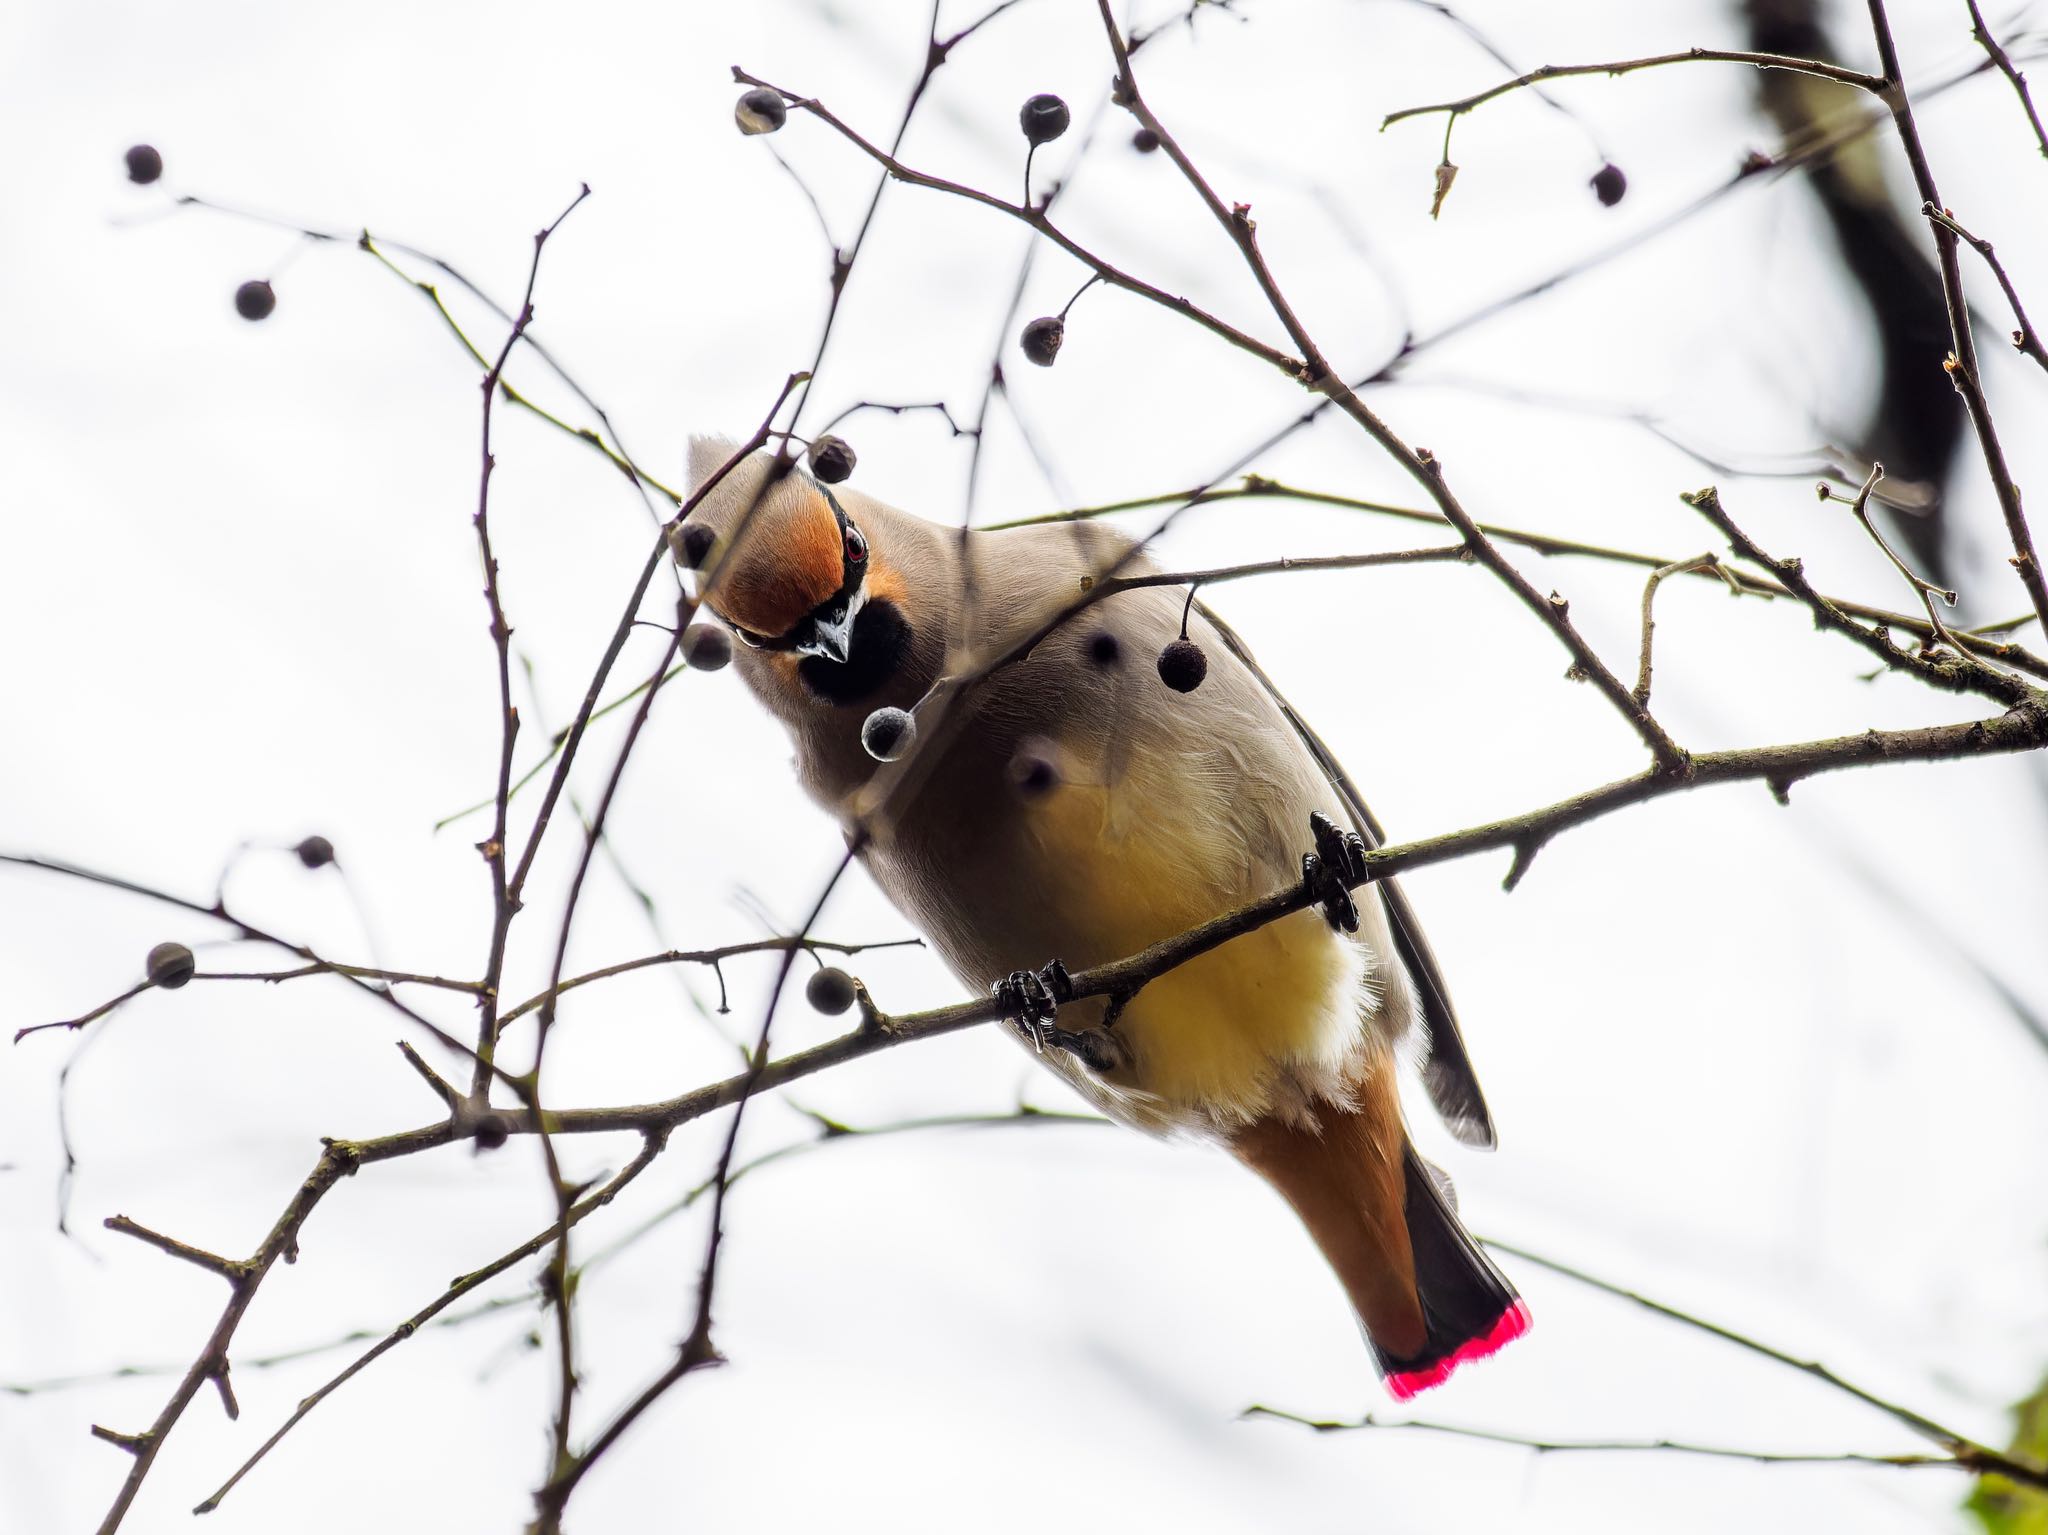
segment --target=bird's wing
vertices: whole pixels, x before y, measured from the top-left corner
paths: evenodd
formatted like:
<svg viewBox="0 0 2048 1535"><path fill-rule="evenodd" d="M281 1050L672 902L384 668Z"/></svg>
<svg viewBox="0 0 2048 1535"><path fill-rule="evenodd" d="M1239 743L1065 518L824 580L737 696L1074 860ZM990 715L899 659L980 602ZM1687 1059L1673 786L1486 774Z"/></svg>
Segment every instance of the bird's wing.
<svg viewBox="0 0 2048 1535"><path fill-rule="evenodd" d="M1491 1150L1497 1143L1494 1125L1461 1034L1449 992L1412 907L1393 878L1375 881L1389 919L1397 953L1418 988L1428 1044L1421 1073L1428 1096L1454 1137L1467 1146ZM1274 685L1235 630L1199 601L1197 607L1276 704L1345 801L1360 836L1373 848L1385 844L1385 834L1336 756Z"/></svg>

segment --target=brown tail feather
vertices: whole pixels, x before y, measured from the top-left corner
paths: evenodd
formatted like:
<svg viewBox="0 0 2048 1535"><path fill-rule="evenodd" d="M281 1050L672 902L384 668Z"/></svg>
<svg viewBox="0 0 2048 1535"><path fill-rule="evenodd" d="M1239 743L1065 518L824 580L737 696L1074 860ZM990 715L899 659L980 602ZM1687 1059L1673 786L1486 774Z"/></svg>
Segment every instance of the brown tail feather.
<svg viewBox="0 0 2048 1535"><path fill-rule="evenodd" d="M1317 1125L1301 1127L1270 1118L1256 1122L1232 1138L1233 1151L1287 1198L1332 1266L1366 1331L1369 1345L1390 1393L1402 1400L1443 1381L1463 1362L1484 1357L1527 1331L1530 1315L1512 1285L1465 1231L1446 1193L1409 1144L1389 1073L1382 1070L1367 1084L1355 1109L1322 1108Z"/></svg>
<svg viewBox="0 0 2048 1535"><path fill-rule="evenodd" d="M1379 1354L1396 1358L1413 1356L1425 1346L1426 1329L1405 1216L1404 1152L1407 1140L1389 1072L1382 1070L1369 1082L1356 1109L1344 1112L1325 1105L1318 1127L1302 1127L1273 1118L1258 1120L1232 1137L1231 1148L1241 1161L1265 1178L1292 1206L1335 1271Z"/></svg>

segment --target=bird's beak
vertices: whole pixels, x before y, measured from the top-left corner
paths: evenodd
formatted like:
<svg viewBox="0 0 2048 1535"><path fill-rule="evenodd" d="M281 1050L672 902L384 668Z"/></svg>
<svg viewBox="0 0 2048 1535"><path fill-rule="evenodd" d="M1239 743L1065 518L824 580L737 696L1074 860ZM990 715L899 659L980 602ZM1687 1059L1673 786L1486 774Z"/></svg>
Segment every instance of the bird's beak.
<svg viewBox="0 0 2048 1535"><path fill-rule="evenodd" d="M800 653L821 656L843 665L850 657L853 625L866 599L865 589L859 589L852 593L843 606L818 615L813 620L813 637L795 646Z"/></svg>

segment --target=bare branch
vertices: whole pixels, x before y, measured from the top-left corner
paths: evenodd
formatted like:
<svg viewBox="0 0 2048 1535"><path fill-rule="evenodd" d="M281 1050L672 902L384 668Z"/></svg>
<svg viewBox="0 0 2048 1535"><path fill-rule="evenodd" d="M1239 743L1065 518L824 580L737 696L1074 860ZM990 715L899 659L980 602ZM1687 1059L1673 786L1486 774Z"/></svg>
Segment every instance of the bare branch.
<svg viewBox="0 0 2048 1535"><path fill-rule="evenodd" d="M200 1388L223 1373L230 1341L266 1275L281 1256L289 1261L296 1256L298 1234L306 1219L334 1184L365 1161L404 1155L445 1141L450 1131L443 1125L363 1143L329 1141L308 1177L299 1185L247 1266L247 1272L232 1286L230 1298L198 1356L187 1369L149 1429L136 1436L118 1437L103 1431L100 1436L121 1444L135 1458L99 1529L101 1535L110 1535L118 1529L165 1441Z"/></svg>
<svg viewBox="0 0 2048 1535"><path fill-rule="evenodd" d="M1739 579L1724 570L1715 554L1709 553L1666 564L1653 571L1646 581L1641 602L1641 635L1638 680L1632 694L1639 703L1647 706L1652 688L1652 652L1654 628L1653 605L1658 586L1668 577L1685 573L1710 572L1723 575L1732 595L1743 596L1744 588Z"/></svg>
<svg viewBox="0 0 2048 1535"><path fill-rule="evenodd" d="M49 1030L75 1031L109 1014L142 993L155 988L156 982L145 979L105 1002L76 1017L21 1027L14 1032L13 1039L15 1044L32 1035Z"/></svg>
<svg viewBox="0 0 2048 1535"><path fill-rule="evenodd" d="M678 964L702 964L715 966L724 960L746 954L783 952L792 948L850 956L872 951L906 947L925 947L925 940L916 937L852 944L806 937L780 937L743 942L712 949L691 951L672 950L624 961L562 980L559 984L522 1002L502 1015L501 1026L541 1007L551 997L605 979L651 967Z"/></svg>
<svg viewBox="0 0 2048 1535"><path fill-rule="evenodd" d="M1932 203L1923 203L1922 214L1969 245L1984 259L2004 293L2018 326L2012 334L2012 342L2015 348L2048 372L2048 351L2025 311L2017 292L2003 265L1996 256L1991 242L1974 235L1945 210L1936 208Z"/></svg>
<svg viewBox="0 0 2048 1535"><path fill-rule="evenodd" d="M216 1274L234 1284L243 1283L249 1276L250 1266L245 1262L228 1259L159 1233L136 1222L124 1215L115 1215L104 1220L103 1224L107 1229L134 1237L170 1255Z"/></svg>
<svg viewBox="0 0 2048 1535"><path fill-rule="evenodd" d="M1909 1429L1941 1446L1960 1466L1978 1474L1993 1473L2039 1488L2048 1488L2048 1467L1986 1446L1911 1409L1880 1396L1852 1382L1817 1361L1804 1360L1744 1334L1546 1256L1508 1242L1481 1237L1487 1246L1638 1306L1801 1373L1882 1412Z"/></svg>
<svg viewBox="0 0 2048 1535"><path fill-rule="evenodd" d="M1450 489L1440 463L1425 449L1411 448L1335 373L1280 289L1259 247L1248 204L1225 205L1144 99L1132 71L1128 53L1107 0L1097 0L1101 19L1116 61L1118 99L1152 132L1235 244L1279 320L1301 352L1300 377L1306 386L1328 396L1415 479L1464 539L1473 554L1542 620L1573 657L1572 675L1589 679L1639 734L1664 772L1685 773L1688 755L1602 661L1568 618L1568 604L1555 594L1545 600L1487 538Z"/></svg>
<svg viewBox="0 0 2048 1535"><path fill-rule="evenodd" d="M1529 1449L1540 1454L1653 1452L1738 1460L1771 1465L1863 1465L1968 1470L1964 1463L1952 1455L1880 1454L1853 1452L1788 1453L1670 1440L1552 1440L1437 1421L1381 1419L1369 1413L1354 1421L1315 1419L1263 1405L1253 1405L1242 1414L1298 1424L1321 1433L1367 1430L1417 1432Z"/></svg>
<svg viewBox="0 0 2048 1535"><path fill-rule="evenodd" d="M1956 591L1940 587L1921 576L1896 552L1869 517L1868 504L1874 487L1883 478L1884 470L1882 463L1873 463L1863 484L1853 497L1843 497L1824 483L1817 487L1821 501L1844 501L1863 530L1920 598L1934 636L1960 655L1967 655L1967 648L1962 638L1946 624L1935 607L1934 600L1937 596L1952 609L1959 599Z"/></svg>
<svg viewBox="0 0 2048 1535"><path fill-rule="evenodd" d="M989 525L991 530L1094 518L1171 503L1199 505L1248 499L1277 498L1349 509L1437 526L1447 525L1439 512L1296 487L1254 473L1237 486L1186 489L1082 507ZM1479 529L1494 541L1524 547L1545 555L1594 559L1654 570L1685 560L1665 555L1632 551L1482 522ZM2017 646L1984 639L2037 620L2032 613L2008 621L1983 626L1958 636L1971 653L2048 680L2048 661ZM1832 596L1825 599L1848 615L1925 638L1937 637L1925 618ZM1703 578L1739 584L1743 593L1772 598L1796 597L1795 593L1771 577L1725 566L1683 572Z"/></svg>
<svg viewBox="0 0 2048 1535"><path fill-rule="evenodd" d="M560 1220L490 1263L453 1281L441 1295L398 1325L358 1358L299 1402L293 1412L214 1493L192 1510L195 1514L211 1512L282 1439L329 1396L382 1355L414 1335L457 1300L558 1238L563 1224ZM650 1164L664 1144L660 1136L644 1138L639 1154L600 1188L576 1201L565 1218L571 1226L608 1204Z"/></svg>
<svg viewBox="0 0 2048 1535"><path fill-rule="evenodd" d="M1977 0L1965 0L1972 24L1972 35L1988 55L1991 62L2006 78L2016 93L2043 157L2048 159L2048 131L2033 101L2024 76L2018 70L2007 52L1987 26Z"/></svg>
<svg viewBox="0 0 2048 1535"><path fill-rule="evenodd" d="M504 368L534 315L533 296L547 239L591 193L586 183L557 218L535 234L523 300L505 342L482 382L481 457L477 508L473 520L481 556L496 666L501 729L493 829L480 847L489 873L492 895L491 937L479 1000L477 1056L470 1093L481 1097L488 1084L497 1035L496 1006L510 928L521 903L508 881L506 844L513 754L520 720L512 698L510 630L500 594L498 562L493 551L488 522L490 485L496 461L492 448L492 406Z"/></svg>
<svg viewBox="0 0 2048 1535"><path fill-rule="evenodd" d="M1765 567L1814 612L1816 626L1847 636L1870 652L1887 667L1907 673L1935 688L1953 692L1975 692L2016 706L2041 695L2019 678L1996 670L1963 653L1936 655L1925 650L1916 655L1897 645L1883 627L1869 628L1850 619L1842 610L1815 589L1805 575L1802 562L1796 558L1772 559L1723 509L1717 489L1710 487L1680 497L1723 533L1738 554Z"/></svg>
<svg viewBox="0 0 2048 1535"><path fill-rule="evenodd" d="M1966 406L2004 519L2013 553L2011 560L2043 624L2048 624L2048 574L2044 574L2022 506L2020 492L2004 454L1981 383L1971 318L1961 276L1956 232L1942 223L1934 222L1934 234L1954 353L1948 366L1951 377ZM1884 74L1882 96L1891 113L1923 205L1943 206L1920 136L1906 87L1884 0L1866 0Z"/></svg>
<svg viewBox="0 0 2048 1535"><path fill-rule="evenodd" d="M1568 77L1600 75L1615 77L1647 69L1687 63L1731 63L1804 74L1852 86L1875 94L1881 92L1886 82L1882 78L1817 60L1778 54L1694 47L1678 52L1608 62L1561 66L1545 65L1472 95L1452 101L1397 110L1383 117L1382 130L1402 120L1442 113L1453 119L1501 96L1549 81Z"/></svg>
<svg viewBox="0 0 2048 1535"><path fill-rule="evenodd" d="M401 1040L396 1043L405 1059L452 1112L458 1109L464 1102L463 1095L437 1073L433 1069L408 1042Z"/></svg>
<svg viewBox="0 0 2048 1535"><path fill-rule="evenodd" d="M739 82L780 92L791 107L815 116L880 165L895 179L972 201L1027 224L1100 275L1104 281L1145 298L1196 323L1285 372L1300 377L1299 361L1234 327L1213 314L1124 271L1078 244L1050 221L1043 210L1017 204L942 177L915 170L859 134L820 101L798 95L735 66L734 77Z"/></svg>

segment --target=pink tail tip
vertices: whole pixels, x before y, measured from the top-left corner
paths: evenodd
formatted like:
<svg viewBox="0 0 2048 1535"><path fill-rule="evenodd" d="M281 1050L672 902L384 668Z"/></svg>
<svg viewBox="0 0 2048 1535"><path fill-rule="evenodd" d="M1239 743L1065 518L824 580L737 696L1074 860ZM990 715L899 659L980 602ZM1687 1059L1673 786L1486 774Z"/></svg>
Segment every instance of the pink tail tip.
<svg viewBox="0 0 2048 1535"><path fill-rule="evenodd" d="M1525 1302L1518 1298L1485 1334L1468 1339L1448 1355L1420 1368L1389 1374L1384 1381L1390 1394L1397 1401L1405 1401L1444 1382L1462 1364L1490 1356L1528 1331L1533 1320Z"/></svg>

